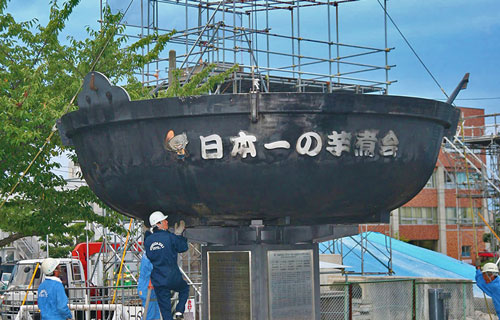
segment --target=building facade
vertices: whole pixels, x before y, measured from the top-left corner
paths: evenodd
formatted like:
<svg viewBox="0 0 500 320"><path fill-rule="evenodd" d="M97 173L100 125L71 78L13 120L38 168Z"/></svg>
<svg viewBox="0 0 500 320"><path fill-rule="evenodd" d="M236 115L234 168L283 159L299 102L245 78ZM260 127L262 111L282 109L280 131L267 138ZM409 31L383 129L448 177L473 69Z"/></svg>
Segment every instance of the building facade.
<svg viewBox="0 0 500 320"><path fill-rule="evenodd" d="M488 232L484 222L478 216L478 212L491 224L484 190L485 186L482 176L472 168L470 164L466 166L464 157L453 148L444 146L441 150L433 173L426 185L417 196L401 207L391 212L390 224L368 225L360 225L360 231L370 230L380 232L401 240L442 253L459 260L469 263L475 263L476 252L482 252L490 249L489 244L483 241L483 235ZM467 137L484 135L484 124L484 117L478 117L467 121L462 136ZM460 108L462 112L462 118L484 115L484 109L468 108ZM487 156L483 153L477 153L478 158L485 164ZM468 156L477 168L481 168L480 162Z"/></svg>

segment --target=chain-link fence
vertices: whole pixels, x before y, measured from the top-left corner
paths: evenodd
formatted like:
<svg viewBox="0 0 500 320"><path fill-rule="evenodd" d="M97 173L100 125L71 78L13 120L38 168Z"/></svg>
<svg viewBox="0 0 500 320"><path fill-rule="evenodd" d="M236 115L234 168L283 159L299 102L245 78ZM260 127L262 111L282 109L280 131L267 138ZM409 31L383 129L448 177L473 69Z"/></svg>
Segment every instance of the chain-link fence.
<svg viewBox="0 0 500 320"><path fill-rule="evenodd" d="M473 303L474 309L474 317L467 319L488 320L498 320L494 306L491 298L482 293L480 297L474 297Z"/></svg>
<svg viewBox="0 0 500 320"><path fill-rule="evenodd" d="M445 317L445 319L466 319L474 316L474 308L473 299L472 282L454 282L432 281L416 281L415 284L416 306L416 319L425 319L429 314L429 290L434 290L438 295L437 299L443 301Z"/></svg>
<svg viewBox="0 0 500 320"><path fill-rule="evenodd" d="M321 312L321 320L335 320L346 319L345 315L350 315L350 298L349 285L343 284L332 284L330 285L322 285L321 288L320 302Z"/></svg>
<svg viewBox="0 0 500 320"><path fill-rule="evenodd" d="M413 287L413 280L407 280L401 281L366 281L339 283L321 286L321 320L354 319L379 319L383 320L394 319L412 319Z"/></svg>
<svg viewBox="0 0 500 320"><path fill-rule="evenodd" d="M329 284L321 284L321 320L337 320L341 319L350 320L390 320L394 319L401 320L421 320L434 319L429 315L437 309L432 306L437 304L443 306L437 319L456 320L460 319L467 320L497 319L494 307L490 298L480 298L474 297L473 288L473 282L468 280L422 279L372 280L349 278L349 281L339 278Z"/></svg>
<svg viewBox="0 0 500 320"><path fill-rule="evenodd" d="M486 298L473 292L473 282L468 280L459 281L455 280L433 279L429 280L419 279L373 279L349 277L348 280L341 277L329 278L329 284L321 284L321 320L428 320L431 308L429 301L430 292L437 292L437 298L442 300L444 312L442 319L453 320L457 319L470 320L498 320L490 297ZM70 307L74 312L75 319L118 319L118 315L125 319L141 319L143 311L136 286L73 288L68 289ZM7 290L0 295L0 320L15 320L23 302L34 319L39 319L39 312L37 312L35 290ZM200 296L193 290L194 299L193 306L197 309L190 320L201 319L201 313L199 307L201 305Z"/></svg>

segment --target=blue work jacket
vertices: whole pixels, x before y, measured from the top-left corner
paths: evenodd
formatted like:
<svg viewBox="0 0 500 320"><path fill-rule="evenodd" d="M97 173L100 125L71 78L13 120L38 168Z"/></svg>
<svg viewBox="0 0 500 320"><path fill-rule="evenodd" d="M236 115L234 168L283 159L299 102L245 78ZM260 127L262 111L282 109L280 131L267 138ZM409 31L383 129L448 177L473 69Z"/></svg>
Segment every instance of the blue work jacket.
<svg viewBox="0 0 500 320"><path fill-rule="evenodd" d="M41 284L38 289L38 305L41 312L41 320L61 320L72 319L72 315L68 305L68 299L64 290L63 284L59 278L51 276L48 276Z"/></svg>
<svg viewBox="0 0 500 320"><path fill-rule="evenodd" d="M166 230L161 230L156 228L153 233L145 239L145 246L146 254L153 266L153 270L151 274L151 281L154 287L158 287L162 286L172 288L174 288L183 283L182 275L179 270L177 262L178 254L187 251L188 247L186 237L176 235Z"/></svg>
<svg viewBox="0 0 500 320"><path fill-rule="evenodd" d="M141 260L140 268L140 272L138 282L138 293L140 297L146 299L148 291L148 287L150 280L151 273L153 269L153 265L147 257L145 253ZM154 291L155 290L151 290L150 299L156 299L156 295Z"/></svg>
<svg viewBox="0 0 500 320"><path fill-rule="evenodd" d="M141 261L140 268L140 272L138 282L138 293L143 303L144 308L146 306L148 290L150 279L151 274L153 267L150 261L144 253ZM154 289L152 289L150 295L146 320L152 320L161 319L160 315L160 311L158 303Z"/></svg>
<svg viewBox="0 0 500 320"><path fill-rule="evenodd" d="M483 277L482 272L478 269L477 269L475 278L477 286L481 289L489 296L492 298L495 309L498 316L500 316L500 278L497 276L492 282L488 283L487 284Z"/></svg>

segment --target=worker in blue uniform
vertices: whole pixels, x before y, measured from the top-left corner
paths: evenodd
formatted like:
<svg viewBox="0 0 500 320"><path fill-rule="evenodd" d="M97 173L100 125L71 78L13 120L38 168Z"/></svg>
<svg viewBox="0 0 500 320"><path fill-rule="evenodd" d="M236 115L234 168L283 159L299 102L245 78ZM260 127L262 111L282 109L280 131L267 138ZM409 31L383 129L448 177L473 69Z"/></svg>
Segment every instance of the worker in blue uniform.
<svg viewBox="0 0 500 320"><path fill-rule="evenodd" d="M41 320L61 320L72 319L72 315L68 305L68 300L62 282L59 277L60 273L59 264L59 260L51 258L47 258L42 263L41 267L42 271L45 275L45 280L40 285L38 289L38 301L37 301L41 314Z"/></svg>
<svg viewBox="0 0 500 320"><path fill-rule="evenodd" d="M140 268L140 272L138 282L138 294L141 298L143 307L146 308L146 304L148 304L146 316L146 320L157 320L161 319L159 307L156 295L153 287L151 285L151 290L149 296L149 302L147 302L147 298L150 285L150 278L153 267L150 261L145 254L144 254L141 260Z"/></svg>
<svg viewBox="0 0 500 320"><path fill-rule="evenodd" d="M500 316L500 280L498 277L499 270L497 265L494 263L486 263L481 269L477 268L475 279L478 286L481 289L489 296L492 298L495 309L498 316Z"/></svg>
<svg viewBox="0 0 500 320"><path fill-rule="evenodd" d="M186 238L182 236L185 226L184 221L180 221L179 225L175 224L174 230L174 234L168 231L168 225L167 216L159 211L155 211L150 215L149 220L150 224L153 228L153 233L145 239L145 248L148 259L152 262L153 268L151 275L151 281L154 287L163 320L172 320L171 301L171 290L175 291L179 293L179 298L174 315L175 319L184 319L183 315L189 295L189 286L183 278L177 263L179 253L187 251L188 247Z"/></svg>

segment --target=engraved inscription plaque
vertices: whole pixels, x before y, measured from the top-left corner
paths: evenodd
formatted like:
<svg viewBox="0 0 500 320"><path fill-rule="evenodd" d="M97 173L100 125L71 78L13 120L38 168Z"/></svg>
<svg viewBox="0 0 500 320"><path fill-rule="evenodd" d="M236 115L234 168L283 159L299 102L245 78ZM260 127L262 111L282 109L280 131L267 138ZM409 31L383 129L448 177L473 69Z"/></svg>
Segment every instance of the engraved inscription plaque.
<svg viewBox="0 0 500 320"><path fill-rule="evenodd" d="M274 250L268 252L269 299L270 319L275 320L309 320L315 318L314 301L313 250Z"/></svg>
<svg viewBox="0 0 500 320"><path fill-rule="evenodd" d="M214 320L224 319L247 320L251 320L251 302L250 259L251 253L248 251L210 251L207 253L208 273L208 290L209 312L209 319Z"/></svg>

